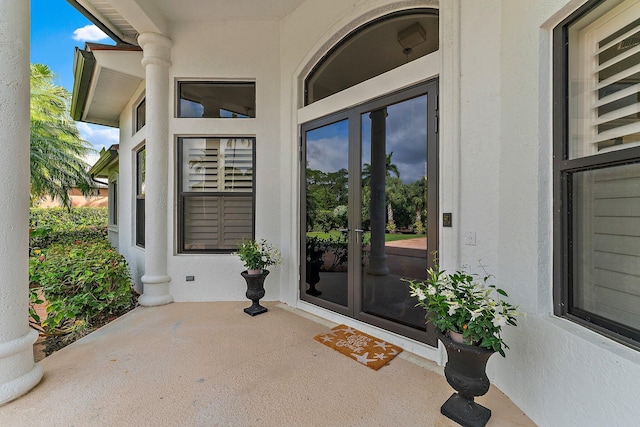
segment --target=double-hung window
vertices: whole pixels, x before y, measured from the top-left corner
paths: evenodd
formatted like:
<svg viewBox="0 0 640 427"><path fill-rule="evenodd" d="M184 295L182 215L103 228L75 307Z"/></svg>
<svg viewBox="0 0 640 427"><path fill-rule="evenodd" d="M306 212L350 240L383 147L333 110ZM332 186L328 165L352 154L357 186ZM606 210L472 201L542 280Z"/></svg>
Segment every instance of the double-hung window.
<svg viewBox="0 0 640 427"><path fill-rule="evenodd" d="M640 348L640 4L636 1L607 0L603 1L589 1L554 29L554 313L568 318L633 347Z"/></svg>
<svg viewBox="0 0 640 427"><path fill-rule="evenodd" d="M178 182L179 207L178 212L179 234L179 252L202 252L207 253L230 252L236 249L239 242L252 238L254 233L255 138L181 137L178 140Z"/></svg>

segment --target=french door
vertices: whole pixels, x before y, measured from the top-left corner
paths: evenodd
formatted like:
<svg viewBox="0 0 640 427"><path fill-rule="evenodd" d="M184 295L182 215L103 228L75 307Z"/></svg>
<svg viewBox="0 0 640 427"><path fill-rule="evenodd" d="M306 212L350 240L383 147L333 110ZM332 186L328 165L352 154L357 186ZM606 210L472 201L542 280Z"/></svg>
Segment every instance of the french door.
<svg viewBox="0 0 640 427"><path fill-rule="evenodd" d="M426 327L424 309L415 306L417 301L409 295L409 287L403 279L424 279L438 248L438 188L437 79L301 125L303 156L301 237L301 299L334 311L433 345L437 343L431 327Z"/></svg>

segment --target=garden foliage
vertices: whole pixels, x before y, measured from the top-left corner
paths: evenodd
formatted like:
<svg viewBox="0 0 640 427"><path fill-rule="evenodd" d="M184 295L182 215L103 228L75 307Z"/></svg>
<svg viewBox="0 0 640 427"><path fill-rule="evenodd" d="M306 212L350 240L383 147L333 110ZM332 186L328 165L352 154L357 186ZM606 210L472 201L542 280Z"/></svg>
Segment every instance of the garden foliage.
<svg viewBox="0 0 640 427"><path fill-rule="evenodd" d="M75 208L70 211L62 208L31 209L30 223L31 228L29 272L30 276L30 313L38 329L48 335L82 334L131 309L134 305L135 297L126 261L110 244L106 238L107 208ZM32 306L47 300L47 317L41 320Z"/></svg>

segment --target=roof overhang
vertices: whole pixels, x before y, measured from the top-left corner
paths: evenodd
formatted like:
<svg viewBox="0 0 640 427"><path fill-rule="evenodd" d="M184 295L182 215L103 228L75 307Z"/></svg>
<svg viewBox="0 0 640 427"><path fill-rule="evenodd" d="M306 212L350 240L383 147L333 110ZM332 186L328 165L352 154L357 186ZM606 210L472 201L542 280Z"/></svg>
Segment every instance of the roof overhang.
<svg viewBox="0 0 640 427"><path fill-rule="evenodd" d="M74 120L114 127L119 127L119 117L122 111L144 79L145 75L144 69L141 64L142 52L139 47L128 45L116 45L116 46L87 43L84 50L76 48L74 62L74 84L71 111L71 115Z"/></svg>
<svg viewBox="0 0 640 427"><path fill-rule="evenodd" d="M107 149L103 148L100 153L100 157L93 166L92 165L88 172L91 177L104 177L108 178L111 173L116 169L118 165L119 149L119 145L115 144Z"/></svg>

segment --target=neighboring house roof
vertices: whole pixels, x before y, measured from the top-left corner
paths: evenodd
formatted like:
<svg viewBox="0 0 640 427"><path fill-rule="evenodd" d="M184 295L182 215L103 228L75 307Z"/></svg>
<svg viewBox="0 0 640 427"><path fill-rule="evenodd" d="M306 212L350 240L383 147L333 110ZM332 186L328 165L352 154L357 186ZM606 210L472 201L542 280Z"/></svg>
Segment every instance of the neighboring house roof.
<svg viewBox="0 0 640 427"><path fill-rule="evenodd" d="M106 45L94 43L86 43L85 50L76 48L74 60L74 84L71 111L71 116L75 120L114 127L119 127L119 115L144 79L144 69L141 64L142 54L141 48L130 45Z"/></svg>
<svg viewBox="0 0 640 427"><path fill-rule="evenodd" d="M93 166L92 165L88 172L93 177L104 177L108 178L109 175L118 168L119 144L114 144L107 149L103 148L100 152L100 157Z"/></svg>

